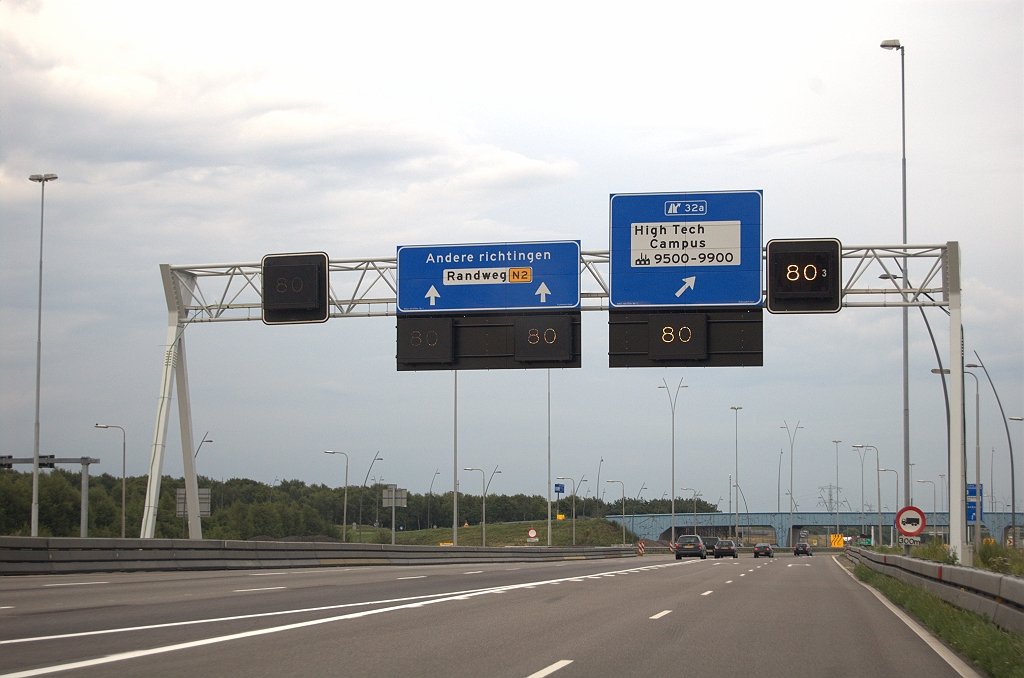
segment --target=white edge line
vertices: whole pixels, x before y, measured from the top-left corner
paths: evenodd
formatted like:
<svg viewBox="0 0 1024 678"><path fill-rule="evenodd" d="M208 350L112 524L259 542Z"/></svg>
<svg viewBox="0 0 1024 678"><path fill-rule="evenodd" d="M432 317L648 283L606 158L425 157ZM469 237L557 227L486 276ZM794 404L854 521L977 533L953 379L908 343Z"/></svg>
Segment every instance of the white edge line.
<svg viewBox="0 0 1024 678"><path fill-rule="evenodd" d="M890 601L884 594L860 580L837 560L837 556L833 555L832 558L837 565L856 582L867 589L894 614L901 620L963 678L981 678L981 676L949 649L933 636L930 632L908 616L905 612Z"/></svg>
<svg viewBox="0 0 1024 678"><path fill-rule="evenodd" d="M218 622L225 622L286 615L318 612L371 605L413 602L448 596L478 595L489 593L500 593L521 588L527 589L557 581L573 581L576 577L567 577L560 579L539 581L495 587L396 598L325 606L221 617L127 627L59 634L44 636L0 640L0 646L14 644L119 633L126 632L158 629ZM665 566L674 566L687 563L670 563ZM589 575L588 578L600 578L600 575ZM0 674L0 678L5 678L6 674Z"/></svg>
<svg viewBox="0 0 1024 678"><path fill-rule="evenodd" d="M560 660L528 676L527 678L543 678L574 662L572 660Z"/></svg>
<svg viewBox="0 0 1024 678"><path fill-rule="evenodd" d="M88 585L109 584L109 582L103 581L98 581L96 582L78 582L66 583L44 584L43 587L54 587L75 586Z"/></svg>

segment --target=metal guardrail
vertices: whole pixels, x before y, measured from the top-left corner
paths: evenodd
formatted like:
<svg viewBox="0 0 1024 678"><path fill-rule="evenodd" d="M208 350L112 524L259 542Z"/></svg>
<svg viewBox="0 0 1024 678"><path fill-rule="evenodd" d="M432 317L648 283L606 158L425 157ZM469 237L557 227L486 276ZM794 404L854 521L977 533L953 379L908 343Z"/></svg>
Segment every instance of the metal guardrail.
<svg viewBox="0 0 1024 678"><path fill-rule="evenodd" d="M104 572L212 570L380 565L418 565L502 562L534 562L632 557L637 555L634 547L456 547L334 543L330 542L236 541L167 539L104 539L21 537L0 537L0 575L50 574Z"/></svg>
<svg viewBox="0 0 1024 678"><path fill-rule="evenodd" d="M847 548L846 556L878 572L894 577L935 594L950 603L964 609L988 616L997 626L1024 633L1024 578L971 567L947 565L932 561L896 555L883 554L860 548Z"/></svg>

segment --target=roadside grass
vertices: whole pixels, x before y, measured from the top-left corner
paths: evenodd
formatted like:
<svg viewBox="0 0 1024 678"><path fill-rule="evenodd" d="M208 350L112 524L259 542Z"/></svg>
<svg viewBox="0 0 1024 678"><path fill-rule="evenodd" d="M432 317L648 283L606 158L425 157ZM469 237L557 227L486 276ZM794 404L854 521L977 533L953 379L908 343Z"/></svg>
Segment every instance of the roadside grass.
<svg viewBox="0 0 1024 678"><path fill-rule="evenodd" d="M1010 548L999 544L983 543L974 555L973 566L1001 573L1019 576L1024 576L1024 550ZM957 557L950 550L946 544L933 540L911 549L911 556L952 565L959 564ZM875 546L865 548L881 553L898 555L902 554L902 549L898 547Z"/></svg>
<svg viewBox="0 0 1024 678"><path fill-rule="evenodd" d="M547 545L547 529L546 520L488 524L486 528L487 547ZM576 544L590 546L608 546L622 543L622 527L603 519L577 519L576 524ZM437 546L442 543L451 543L453 537L451 527L418 530L400 531L395 533L396 544ZM556 521L552 520L552 546L570 546L572 542L572 524L570 520ZM363 525L362 537L363 543L391 544L391 530ZM460 546L481 546L481 529L479 525L458 528L458 542ZM347 535L349 543L359 543L358 529L348 526ZM537 529L539 542L527 543L527 532L530 527ZM626 530L627 543L635 543L637 536Z"/></svg>
<svg viewBox="0 0 1024 678"><path fill-rule="evenodd" d="M878 573L863 565L858 564L854 571L858 578L881 592L896 604L910 613L953 648L986 673L995 678L1024 678L1024 636L1000 629L985 616L961 609L947 603L935 595L914 587L900 580Z"/></svg>

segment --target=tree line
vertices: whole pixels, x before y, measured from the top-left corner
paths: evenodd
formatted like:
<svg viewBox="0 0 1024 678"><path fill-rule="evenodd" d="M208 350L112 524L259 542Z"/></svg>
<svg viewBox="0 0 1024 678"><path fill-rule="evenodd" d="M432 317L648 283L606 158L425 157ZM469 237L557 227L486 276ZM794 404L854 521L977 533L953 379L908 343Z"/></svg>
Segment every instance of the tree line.
<svg viewBox="0 0 1024 678"><path fill-rule="evenodd" d="M324 536L340 540L342 532L340 526L346 514L345 488L287 480L272 485L240 477L222 481L200 476L198 485L211 491L211 517L202 519L204 537L212 539L238 539ZM39 475L39 536L76 537L80 534L81 475L61 468ZM119 537L121 521L121 478L106 473L89 477L89 537ZM0 471L0 535L30 535L31 474L7 469ZM452 525L452 491L445 493L424 494L408 493L407 508L396 508L396 529L413 530ZM547 497L519 493L514 495L488 494L487 523L545 520L547 516ZM391 528L391 508L382 506L384 484L348 487L347 516L348 525L359 524ZM184 479L163 476L154 535L159 538L186 538L185 519L176 517L176 490L184 487ZM128 478L125 507L126 537L137 537L140 533L147 482L146 476ZM590 497L576 500L577 517L604 517L623 513L622 501L606 502ZM625 498L625 515L670 512L669 499ZM481 517L481 495L458 493L459 524L479 524ZM558 507L552 506L553 518L556 511L571 516L572 499L563 495ZM693 499L676 499L676 513L693 512ZM718 512L717 507L697 498L697 512ZM348 538L356 540L350 528Z"/></svg>

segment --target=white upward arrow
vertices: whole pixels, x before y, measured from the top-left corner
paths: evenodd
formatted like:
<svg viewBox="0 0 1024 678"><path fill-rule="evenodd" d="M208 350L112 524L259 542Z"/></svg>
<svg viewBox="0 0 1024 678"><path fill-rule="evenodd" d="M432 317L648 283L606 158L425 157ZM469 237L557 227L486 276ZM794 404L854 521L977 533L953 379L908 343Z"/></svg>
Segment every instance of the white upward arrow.
<svg viewBox="0 0 1024 678"><path fill-rule="evenodd" d="M679 297L688 289L694 289L696 276L692 276L687 278L682 279L684 284L679 290L675 292L675 297Z"/></svg>
<svg viewBox="0 0 1024 678"><path fill-rule="evenodd" d="M540 303L546 303L546 296L552 293L543 281L535 293L535 295L540 295Z"/></svg>
<svg viewBox="0 0 1024 678"><path fill-rule="evenodd" d="M435 306L436 299L441 296L432 284L424 297L430 299L430 306Z"/></svg>

